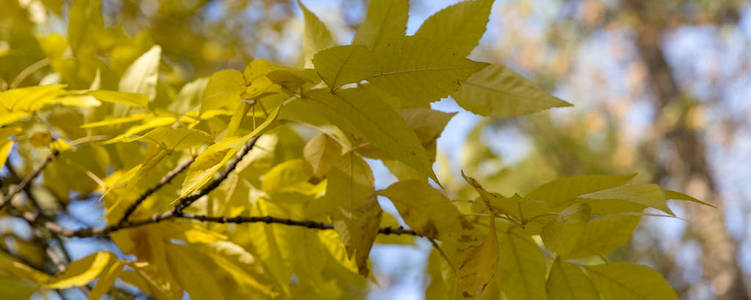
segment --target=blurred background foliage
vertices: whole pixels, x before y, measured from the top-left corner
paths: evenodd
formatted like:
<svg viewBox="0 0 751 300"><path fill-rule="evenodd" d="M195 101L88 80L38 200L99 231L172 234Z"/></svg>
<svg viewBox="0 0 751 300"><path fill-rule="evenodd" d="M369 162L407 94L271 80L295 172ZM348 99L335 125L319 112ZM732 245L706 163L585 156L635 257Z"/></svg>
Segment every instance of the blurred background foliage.
<svg viewBox="0 0 751 300"><path fill-rule="evenodd" d="M638 182L656 182L669 189L678 190L717 205L718 210L702 206L672 207L684 220L646 218L630 245L614 254L617 258L648 264L663 273L684 299L749 299L751 256L748 223L751 212L751 134L751 106L746 98L751 92L751 4L738 0L713 1L705 0L496 0L486 35L473 55L475 59L505 63L559 97L577 105L573 108L502 120L482 119L463 110L454 118L438 142L439 156L436 168L451 199L469 198L470 189L458 176L460 168L478 178L486 188L510 194L524 192L554 177L587 174L625 174L638 172ZM256 56L289 65L301 65L302 17L296 1L250 0L215 1L203 0L105 0L82 6L66 0L3 0L0 11L0 89L63 81L75 88L87 88L99 73L101 88L114 89L125 68L153 45L162 45L163 55L156 106L167 107L181 85L224 68L240 69ZM373 286L370 298L420 298L428 279L422 277L428 247L409 249L374 249L374 267L380 286ZM306 4L323 19L341 42L348 42L363 17L368 0L306 0ZM458 1L412 0L408 33L413 33L422 20L437 10ZM394 180L383 166L375 166L381 188ZM76 258L92 252L91 246L72 245L66 245ZM436 108L451 111L461 110L450 98L435 104ZM78 217L86 222L102 222L89 210L81 209ZM25 174L30 166L20 166ZM0 224L2 232L11 230Z"/></svg>

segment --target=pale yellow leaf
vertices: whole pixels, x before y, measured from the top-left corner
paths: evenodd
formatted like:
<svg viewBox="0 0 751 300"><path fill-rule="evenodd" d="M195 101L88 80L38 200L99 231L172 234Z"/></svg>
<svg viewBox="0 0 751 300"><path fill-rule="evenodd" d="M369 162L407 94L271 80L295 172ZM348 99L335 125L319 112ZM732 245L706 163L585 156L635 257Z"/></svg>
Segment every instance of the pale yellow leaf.
<svg viewBox="0 0 751 300"><path fill-rule="evenodd" d="M156 45L136 59L126 70L119 82L119 91L123 92L141 94L147 95L149 101L153 101L156 96L156 90L158 75L159 64L161 57L161 47Z"/></svg>
<svg viewBox="0 0 751 300"><path fill-rule="evenodd" d="M101 101L128 105L136 107L145 108L148 106L149 96L145 94L128 92L120 92L104 90L89 91L88 93L92 96Z"/></svg>
<svg viewBox="0 0 751 300"><path fill-rule="evenodd" d="M312 12L305 7L300 0L297 0L303 12L305 27L303 46L303 54L306 67L311 66L313 57L318 51L335 46L335 43L330 32L324 23Z"/></svg>
<svg viewBox="0 0 751 300"><path fill-rule="evenodd" d="M595 283L600 294L604 300L618 299L619 300L646 300L650 299L659 300L665 300L678 299L676 293L662 275L649 267L622 262L616 262L605 264L585 267L587 272Z"/></svg>
<svg viewBox="0 0 751 300"><path fill-rule="evenodd" d="M548 298L545 289L546 267L542 251L537 244L518 227L510 227L507 231L499 233L498 242L500 249L498 268L498 272L501 282L501 288L505 296L510 300L543 300Z"/></svg>
<svg viewBox="0 0 751 300"><path fill-rule="evenodd" d="M352 88L338 91L335 95L320 89L314 90L305 95L305 100L309 100L317 110L335 125L347 133L356 135L367 139L371 144L391 157L401 161L424 175L437 180L432 169L432 163L414 131L395 111L375 95L362 88Z"/></svg>
<svg viewBox="0 0 751 300"><path fill-rule="evenodd" d="M459 88L459 82L466 79L469 75L476 72L487 64L472 61L465 58L444 45L427 39L414 36L407 36L389 43L385 50L383 55L379 56L379 71L373 76L367 79L371 84L387 93L398 97L407 105L414 107L422 106L448 96Z"/></svg>
<svg viewBox="0 0 751 300"><path fill-rule="evenodd" d="M373 75L377 70L376 58L365 46L351 45L345 46L337 46L320 51L316 53L312 61L321 77L331 90L334 90L345 84L352 83L357 83Z"/></svg>
<svg viewBox="0 0 751 300"><path fill-rule="evenodd" d="M498 118L503 118L532 113L555 107L564 107L573 105L551 95L547 92L537 87L530 81L512 70L501 65L489 65L468 77L465 81L461 82L461 87L452 95L460 106L476 114Z"/></svg>
<svg viewBox="0 0 751 300"><path fill-rule="evenodd" d="M72 262L67 266L65 271L52 278L46 285L47 287L60 289L67 288L74 286L81 286L85 285L96 278L112 264L117 259L115 255L109 252L98 252L96 253Z"/></svg>
<svg viewBox="0 0 751 300"><path fill-rule="evenodd" d="M600 298L593 282L591 281L580 267L563 261L559 257L554 261L549 273L546 285L546 290L550 298L565 300L599 300Z"/></svg>
<svg viewBox="0 0 751 300"><path fill-rule="evenodd" d="M394 203L400 215L411 229L430 238L437 238L443 240L448 240L458 235L462 229L461 224L460 214L456 206L439 191L430 186L427 182L414 180L400 181L393 184L386 189L378 192L380 194L386 196Z"/></svg>
<svg viewBox="0 0 751 300"><path fill-rule="evenodd" d="M493 0L474 0L470 1L463 1L443 9L428 18L421 26L415 35L416 37L423 38L432 42L437 42L456 51L456 55L462 57L466 57L475 47L484 33L488 22Z"/></svg>
<svg viewBox="0 0 751 300"><path fill-rule="evenodd" d="M353 38L352 45L364 45L373 52L376 56L380 56L388 43L405 36L407 24L409 8L409 0L370 0L368 6L367 13L363 22L358 28Z"/></svg>
<svg viewBox="0 0 751 300"><path fill-rule="evenodd" d="M337 160L341 156L342 148L340 144L326 134L320 134L309 141L305 146L303 152L304 159L306 163L306 167L310 167L312 174L319 179L324 177Z"/></svg>
<svg viewBox="0 0 751 300"><path fill-rule="evenodd" d="M483 292L496 273L496 267L499 263L499 259L504 259L502 252L499 257L499 242L495 224L495 218L491 218L489 231L480 245L473 246L466 250L466 257L458 267L458 284L464 297L477 297L483 294ZM503 260L499 270L504 272L503 265Z"/></svg>
<svg viewBox="0 0 751 300"><path fill-rule="evenodd" d="M244 91L246 87L245 79L243 78L243 74L235 70L222 70L212 74L204 91L201 109L202 113L210 110L222 108L233 109L241 102L241 95Z"/></svg>

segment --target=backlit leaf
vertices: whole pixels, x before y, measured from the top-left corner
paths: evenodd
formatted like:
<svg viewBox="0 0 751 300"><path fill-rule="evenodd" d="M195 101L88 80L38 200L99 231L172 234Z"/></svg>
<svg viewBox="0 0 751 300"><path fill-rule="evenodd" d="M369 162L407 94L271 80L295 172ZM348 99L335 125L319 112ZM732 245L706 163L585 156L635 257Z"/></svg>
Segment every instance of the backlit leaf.
<svg viewBox="0 0 751 300"><path fill-rule="evenodd" d="M319 112L336 125L346 132L363 137L379 149L395 159L399 160L427 176L435 179L430 160L415 133L394 110L371 93L361 88L339 90L335 95L323 90L314 90L305 95L305 100L309 100Z"/></svg>
<svg viewBox="0 0 751 300"><path fill-rule="evenodd" d="M433 238L439 238L443 240L447 240L452 236L456 236L461 230L461 223L459 211L441 192L428 185L425 181L409 180L407 181L400 181L393 184L386 189L378 192L380 194L386 196L394 203L400 215L411 229L426 236Z"/></svg>
<svg viewBox="0 0 751 300"><path fill-rule="evenodd" d="M75 261L74 261L67 266L65 271L57 275L48 282L45 286L52 288L66 288L74 286L81 286L85 285L96 278L110 266L117 259L114 254L107 252L99 252Z"/></svg>
<svg viewBox="0 0 751 300"><path fill-rule="evenodd" d="M534 241L517 227L512 227L506 231L498 233L498 243L500 250L498 268L498 272L501 282L501 287L505 296L510 300L535 299L548 299L545 290L545 285L546 267L543 255L540 249Z"/></svg>
<svg viewBox="0 0 751 300"><path fill-rule="evenodd" d="M593 282L587 276L582 269L578 266L565 262L559 258L554 261L549 273L546 285L547 294L552 298L564 300L598 300L600 298Z"/></svg>
<svg viewBox="0 0 751 300"><path fill-rule="evenodd" d="M387 45L383 55L378 57L380 67L377 73L368 79L371 84L387 93L398 97L405 103L411 106L421 106L448 96L459 88L459 82L481 69L486 64L468 60L452 49L432 40L427 37L408 36L392 42Z"/></svg>
<svg viewBox="0 0 751 300"><path fill-rule="evenodd" d="M310 140L305 146L303 153L306 165L310 167L313 175L318 178L323 178L325 175L341 156L342 148L340 144L326 134L319 134L319 135Z"/></svg>
<svg viewBox="0 0 751 300"><path fill-rule="evenodd" d="M391 42L405 36L407 24L409 8L409 0L370 0L368 6L367 13L363 22L358 28L354 36L352 43L354 45L364 45L369 49L377 56L381 56L386 46Z"/></svg>
<svg viewBox="0 0 751 300"><path fill-rule="evenodd" d="M375 195L373 174L366 162L352 152L342 156L337 164L329 173L325 201L334 208L332 216L333 225L347 249L348 256L354 257L358 267L358 273L366 277L369 273L367 260L380 224L382 212Z"/></svg>
<svg viewBox="0 0 751 300"><path fill-rule="evenodd" d="M222 70L212 74L204 91L201 107L201 112L205 112L209 110L222 108L233 109L241 102L241 94L245 89L245 81L243 77L243 74L235 70Z"/></svg>
<svg viewBox="0 0 751 300"><path fill-rule="evenodd" d="M465 80L461 82L461 87L452 94L457 103L465 109L480 115L498 118L503 118L532 113L555 107L571 106L571 104L555 97L537 87L530 81L506 67L493 64L486 67L471 75Z"/></svg>
<svg viewBox="0 0 751 300"><path fill-rule="evenodd" d="M644 300L648 299L663 300L678 299L677 295L662 275L649 267L621 262L605 264L585 267L587 272L595 283L603 299L635 299Z"/></svg>
<svg viewBox="0 0 751 300"><path fill-rule="evenodd" d="M310 65L314 56L318 51L335 46L335 43L330 32L324 23L312 12L305 7L300 0L297 1L303 12L305 27L303 46L303 54L306 67Z"/></svg>
<svg viewBox="0 0 751 300"><path fill-rule="evenodd" d="M480 245L473 246L466 250L466 257L458 267L458 284L464 297L476 297L481 295L490 281L496 273L496 266L499 265L499 243L498 236L496 232L495 218L491 218L490 227L489 231ZM502 268L497 271L503 271Z"/></svg>
<svg viewBox="0 0 751 300"><path fill-rule="evenodd" d="M463 1L443 9L428 18L421 26L415 35L416 37L421 38L442 44L454 50L459 57L466 57L476 47L486 28L493 0L472 0L470 1Z"/></svg>
<svg viewBox="0 0 751 300"><path fill-rule="evenodd" d="M359 82L373 75L377 69L376 59L370 51L365 46L357 46L349 45L347 46L338 46L323 50L316 53L312 61L323 80L329 87L332 90L336 89L345 84Z"/></svg>
<svg viewBox="0 0 751 300"><path fill-rule="evenodd" d="M156 89L158 77L159 62L161 58L161 47L157 45L153 47L143 54L130 65L121 78L119 84L119 91L129 93L144 94L148 96L149 101L153 101L156 96Z"/></svg>

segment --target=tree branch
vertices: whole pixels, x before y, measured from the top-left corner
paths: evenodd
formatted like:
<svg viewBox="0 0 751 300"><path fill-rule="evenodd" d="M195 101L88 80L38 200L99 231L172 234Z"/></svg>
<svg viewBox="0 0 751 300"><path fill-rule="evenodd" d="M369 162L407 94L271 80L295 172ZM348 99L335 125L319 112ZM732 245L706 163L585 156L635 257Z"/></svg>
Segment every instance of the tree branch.
<svg viewBox="0 0 751 300"><path fill-rule="evenodd" d="M249 140L247 144L243 148L237 155L235 160L221 173L219 177L205 186L197 193L180 199L178 204L172 209L172 214L177 215L182 215L183 210L202 197L208 194L215 189L228 177L231 172L233 172L239 163L254 147L260 136L255 136Z"/></svg>
<svg viewBox="0 0 751 300"><path fill-rule="evenodd" d="M59 155L59 153L57 150L53 150L53 152L44 159L40 165L36 168L16 186L11 190L7 196L3 196L3 198L0 203L0 209L3 209L6 205L10 203L14 196L20 192L26 189L33 180L41 174L44 169L53 159Z"/></svg>
<svg viewBox="0 0 751 300"><path fill-rule="evenodd" d="M189 167L195 160L197 156L192 156L190 159L180 164L175 168L162 177L158 184L150 188L140 195L138 199L129 206L127 208L124 214L118 223L120 225L124 224L128 219L135 211L141 203L154 193L161 189L164 186L168 184L178 175Z"/></svg>

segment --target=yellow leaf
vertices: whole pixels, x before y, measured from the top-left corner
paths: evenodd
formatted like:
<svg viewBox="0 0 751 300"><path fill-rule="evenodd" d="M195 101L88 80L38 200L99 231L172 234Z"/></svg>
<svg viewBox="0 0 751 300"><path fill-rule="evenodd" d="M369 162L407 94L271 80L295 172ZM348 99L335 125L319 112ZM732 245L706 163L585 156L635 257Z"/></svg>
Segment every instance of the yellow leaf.
<svg viewBox="0 0 751 300"><path fill-rule="evenodd" d="M527 299L542 300L547 299L545 288L546 267L543 254L537 244L518 227L510 227L507 231L499 233L498 242L500 249L500 255L498 266L498 271L501 282L501 287L505 296L511 300L520 300Z"/></svg>
<svg viewBox="0 0 751 300"><path fill-rule="evenodd" d="M309 194L313 192L314 186L307 182L307 178L303 170L303 163L301 159L292 159L281 163L275 166L264 175L263 178L261 188L267 195L271 195L279 193L290 193Z"/></svg>
<svg viewBox="0 0 751 300"><path fill-rule="evenodd" d="M432 169L432 164L414 131L393 109L373 94L362 88L343 89L334 94L320 89L314 90L305 95L305 100L310 100L316 109L334 124L347 133L363 137L379 149L395 159L399 160L425 175L437 181Z"/></svg>
<svg viewBox="0 0 751 300"><path fill-rule="evenodd" d="M311 169L313 176L322 179L341 155L342 149L341 145L336 141L325 134L320 134L309 141L305 146L303 152L304 159L307 167Z"/></svg>
<svg viewBox="0 0 751 300"><path fill-rule="evenodd" d="M119 91L147 95L149 101L153 101L156 96L156 89L158 78L158 72L161 55L161 47L156 45L136 59L126 70L119 82Z"/></svg>
<svg viewBox="0 0 751 300"><path fill-rule="evenodd" d="M87 107L95 107L101 105L101 102L94 97L90 95L75 95L68 95L58 98L56 102L64 106Z"/></svg>
<svg viewBox="0 0 751 300"><path fill-rule="evenodd" d="M663 190L665 197L665 199L669 199L686 201L693 202L712 207L716 208L716 206L710 203L703 201L697 199L686 194L675 191L669 190Z"/></svg>
<svg viewBox="0 0 751 300"><path fill-rule="evenodd" d="M464 297L477 297L481 295L490 281L492 280L496 272L496 267L499 262L499 243L495 225L495 218L491 218L489 231L480 245L473 246L466 250L466 257L458 267L458 284ZM501 263L501 272L504 267ZM500 259L505 259L501 255Z"/></svg>
<svg viewBox="0 0 751 300"><path fill-rule="evenodd" d="M104 90L89 91L88 93L92 96L101 101L112 103L124 104L136 107L145 108L148 106L149 96L145 94L136 93L128 92L120 92Z"/></svg>
<svg viewBox="0 0 751 300"><path fill-rule="evenodd" d="M46 105L54 103L58 97L66 93L63 89L64 85L45 85L41 86L37 86L13 89L0 92L0 114L3 118L14 119L21 119L20 114L13 113L24 113L33 112L40 109ZM2 122L6 124L11 122ZM10 114L7 116L4 114Z"/></svg>
<svg viewBox="0 0 751 300"><path fill-rule="evenodd" d="M174 244L166 244L166 250L170 254L165 257L168 263L169 270L173 275L182 288L186 290L192 299L225 299L225 290L236 287L228 286L226 282L216 275L218 268L213 264L209 258L201 254L190 246ZM200 277L200 281L195 279Z"/></svg>
<svg viewBox="0 0 751 300"><path fill-rule="evenodd" d="M590 206L585 203L577 203L565 209L558 215L556 219L548 223L543 229L541 236L547 248L565 257L577 246L580 239L586 232L587 225L590 219L591 211Z"/></svg>
<svg viewBox="0 0 751 300"><path fill-rule="evenodd" d="M337 164L329 173L327 188L324 201L333 208L332 218L334 227L345 245L349 256L354 256L360 274L366 277L369 273L367 261L371 248L377 234L380 223L382 212L375 195L373 174L366 162L351 152L341 158Z"/></svg>
<svg viewBox="0 0 751 300"><path fill-rule="evenodd" d="M104 271L102 273L99 277L96 284L89 294L88 299L91 300L97 300L102 298L110 289L114 284L115 281L119 276L124 266L124 263L120 261L115 261Z"/></svg>
<svg viewBox="0 0 751 300"><path fill-rule="evenodd" d="M4 166L7 159L13 146L14 142L15 141L7 140L2 140L0 143L2 143L0 147L0 165Z"/></svg>
<svg viewBox="0 0 751 300"><path fill-rule="evenodd" d="M465 81L461 82L461 88L452 94L460 106L476 114L498 118L503 118L532 113L555 107L573 106L571 104L555 97L537 87L530 81L506 67L494 64L486 67L468 77Z"/></svg>
<svg viewBox="0 0 751 300"><path fill-rule="evenodd" d="M149 129L167 126L172 124L177 121L175 117L169 116L163 116L159 117L155 117L146 121L142 124L131 127L123 133L111 139L104 142L110 144L108 143L124 142L129 141L129 138L144 131Z"/></svg>
<svg viewBox="0 0 751 300"><path fill-rule="evenodd" d="M154 115L150 113L137 113L125 117L119 118L108 118L102 121L89 123L82 125L81 128L92 128L106 126L114 125L132 122L142 120L153 117Z"/></svg>
<svg viewBox="0 0 751 300"><path fill-rule="evenodd" d="M328 85L329 89L334 90L345 84L352 83L358 83L374 74L377 70L376 60L372 53L365 46L350 45L345 46L337 46L320 51L316 53L312 61L323 80Z"/></svg>
<svg viewBox="0 0 751 300"><path fill-rule="evenodd" d="M384 54L378 57L380 67L378 72L368 80L371 84L389 94L399 97L401 101L413 107L422 106L448 96L459 88L459 82L481 69L485 64L469 60L442 44L414 36L407 36L392 42L384 49Z"/></svg>
<svg viewBox="0 0 751 300"><path fill-rule="evenodd" d="M678 299L675 292L661 274L651 268L644 266L621 262L615 262L601 265L587 266L585 268L587 272L595 283L603 299L631 299L648 300L646 299L663 300Z"/></svg>
<svg viewBox="0 0 751 300"><path fill-rule="evenodd" d="M335 46L335 43L330 32L324 23L313 13L304 6L300 0L298 2L303 12L305 25L305 29L303 47L303 54L306 67L310 65L313 57L318 51Z"/></svg>
<svg viewBox="0 0 751 300"><path fill-rule="evenodd" d="M216 172L238 151L252 138L258 136L268 128L276 119L282 106L279 106L271 112L264 122L258 125L252 132L245 136L241 137L234 136L226 138L220 142L210 146L199 155L189 168L180 193L182 198L186 196L200 188L209 181Z"/></svg>
<svg viewBox="0 0 751 300"><path fill-rule="evenodd" d="M484 33L488 22L493 0L477 0L473 1L463 1L443 9L428 18L421 26L415 35L416 37L423 38L432 42L437 42L456 51L456 55L462 57L466 57L475 47Z"/></svg>
<svg viewBox="0 0 751 300"><path fill-rule="evenodd" d="M135 140L150 142L158 145L163 149L171 151L180 151L194 147L210 143L212 141L209 135L208 135L202 131L185 128L172 128L162 127L150 131L143 136L136 138Z"/></svg>
<svg viewBox="0 0 751 300"><path fill-rule="evenodd" d="M622 185L631 180L636 175L616 176L592 175L564 177L554 180L536 188L527 194L526 198L542 200L548 203L549 207L559 210L562 210L575 202L577 196L584 194L607 189Z"/></svg>
<svg viewBox="0 0 751 300"><path fill-rule="evenodd" d="M667 205L663 191L658 185L652 184L636 184L617 187L586 194L579 196L580 198L595 201L589 201L596 213L605 213L595 209L599 208L609 213L620 212L621 205L617 201L624 201L639 205L643 207L652 207L664 211L672 216L676 216Z"/></svg>
<svg viewBox="0 0 751 300"><path fill-rule="evenodd" d="M4 252L0 252L0 269L4 273L8 273L12 276L17 278L21 278L30 282L37 284L43 284L49 281L51 277L47 274L32 268L27 265L22 263L18 261L14 258L8 255Z"/></svg>
<svg viewBox="0 0 751 300"><path fill-rule="evenodd" d="M65 271L51 279L46 285L46 287L59 289L68 288L74 286L81 286L85 285L96 278L112 264L117 259L114 254L107 252L98 252L96 253L72 262L67 266Z"/></svg>
<svg viewBox="0 0 751 300"><path fill-rule="evenodd" d="M364 20L355 33L352 43L354 45L364 45L369 49L377 56L381 56L387 44L404 36L407 26L409 7L409 0L371 0L368 5L367 14Z"/></svg>
<svg viewBox="0 0 751 300"><path fill-rule="evenodd" d="M246 83L241 72L234 70L222 70L212 74L204 91L201 107L201 113L214 109L224 108L232 110L241 102L241 94L244 92Z"/></svg>
<svg viewBox="0 0 751 300"><path fill-rule="evenodd" d="M600 298L593 282L591 281L580 267L563 261L559 257L554 261L550 270L546 285L547 294L552 298L564 300L599 300Z"/></svg>
<svg viewBox="0 0 751 300"><path fill-rule="evenodd" d="M604 215L591 218L586 226L585 232L580 237L575 247L567 254L563 257L567 259L575 259L604 254L609 252L627 243L638 225L640 220L640 216L626 215Z"/></svg>
<svg viewBox="0 0 751 300"><path fill-rule="evenodd" d="M455 237L462 230L461 225L460 214L457 208L439 191L435 189L423 181L410 180L406 181L400 181L393 184L386 189L378 192L380 194L386 196L394 203L400 215L411 229L426 236L443 240L448 240L452 237Z"/></svg>

